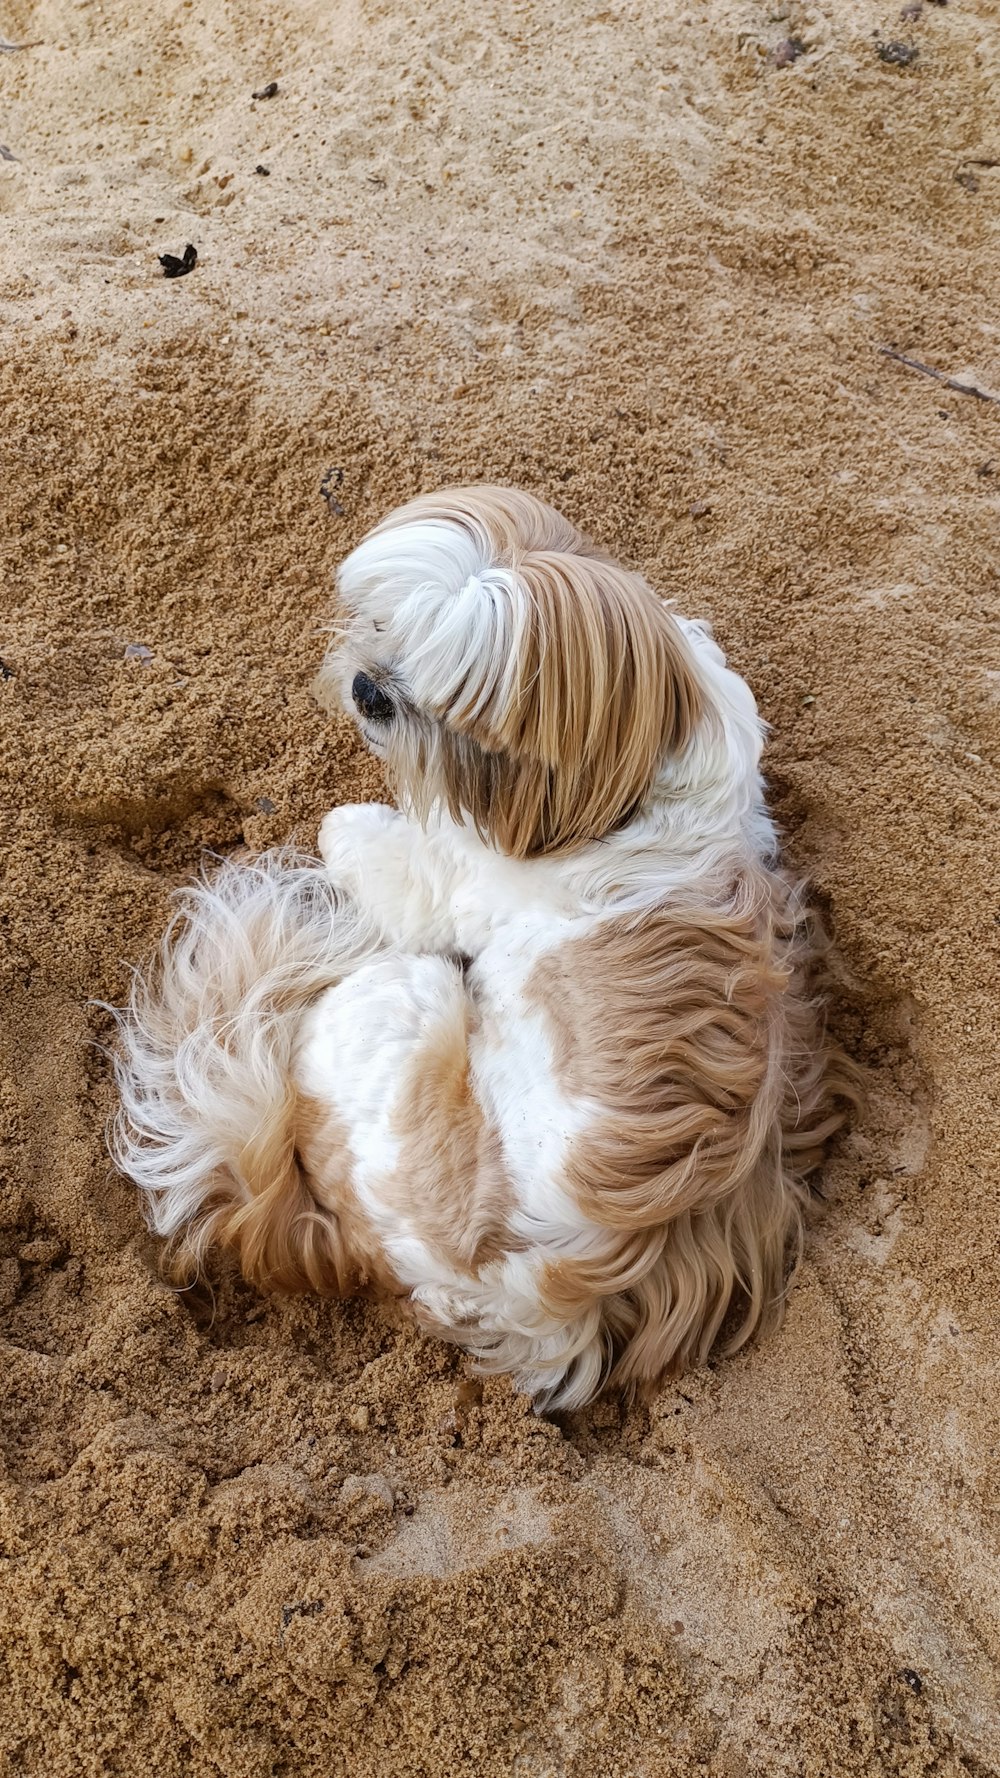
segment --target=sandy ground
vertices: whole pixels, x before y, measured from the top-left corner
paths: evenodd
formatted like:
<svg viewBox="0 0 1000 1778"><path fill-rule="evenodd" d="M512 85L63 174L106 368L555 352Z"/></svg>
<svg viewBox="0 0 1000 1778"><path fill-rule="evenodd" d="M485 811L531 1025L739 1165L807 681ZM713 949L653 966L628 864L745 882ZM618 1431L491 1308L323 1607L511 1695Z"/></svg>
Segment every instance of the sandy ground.
<svg viewBox="0 0 1000 1778"><path fill-rule="evenodd" d="M302 0L276 10L211 0L0 0L0 92L0 268L0 776L2 780L0 1368L0 1769L13 1773L468 1778L759 1778L1000 1771L996 957L1000 409L879 355L884 344L1000 395L1000 10L989 0L898 4L506 0ZM212 1310L163 1288L130 1190L108 1174L101 1134L112 1101L95 996L115 1000L162 925L169 893L207 847L312 837L328 805L380 792L376 770L310 700L335 562L379 514L419 488L483 477L534 487L716 627L773 725L768 770L791 859L811 873L837 944L836 1030L871 1070L871 1115L832 1161L786 1328L768 1344L665 1388L650 1408L537 1420L504 1384L470 1382L463 1361L366 1306L264 1301L224 1273ZM198 246L195 272L167 282L156 256Z"/></svg>

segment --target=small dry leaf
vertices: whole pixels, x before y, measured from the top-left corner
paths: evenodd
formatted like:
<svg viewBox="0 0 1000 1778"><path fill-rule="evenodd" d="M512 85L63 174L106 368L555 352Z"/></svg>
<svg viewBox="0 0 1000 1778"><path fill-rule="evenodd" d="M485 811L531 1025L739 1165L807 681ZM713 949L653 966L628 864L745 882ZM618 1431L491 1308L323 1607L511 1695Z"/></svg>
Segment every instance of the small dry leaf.
<svg viewBox="0 0 1000 1778"><path fill-rule="evenodd" d="M186 275L194 269L198 259L197 251L193 243L187 243L181 258L171 254L160 255L159 260L165 277L172 279Z"/></svg>

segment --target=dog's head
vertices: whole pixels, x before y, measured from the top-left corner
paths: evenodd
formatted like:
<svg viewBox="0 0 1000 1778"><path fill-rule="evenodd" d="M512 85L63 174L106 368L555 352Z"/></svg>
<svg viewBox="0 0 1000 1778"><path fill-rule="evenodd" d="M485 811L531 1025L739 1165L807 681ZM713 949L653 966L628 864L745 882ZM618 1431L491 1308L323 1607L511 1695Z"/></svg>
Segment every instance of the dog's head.
<svg viewBox="0 0 1000 1778"><path fill-rule="evenodd" d="M351 710L368 745L386 761L402 796L420 817L442 802L456 821L470 821L486 841L514 857L572 849L616 830L641 806L664 759L687 748L701 713L701 698L687 643L667 608L640 576L621 567L589 544L569 522L530 494L501 488L481 487L421 496L387 517L348 557L337 577L344 623L319 678L318 695Z"/></svg>

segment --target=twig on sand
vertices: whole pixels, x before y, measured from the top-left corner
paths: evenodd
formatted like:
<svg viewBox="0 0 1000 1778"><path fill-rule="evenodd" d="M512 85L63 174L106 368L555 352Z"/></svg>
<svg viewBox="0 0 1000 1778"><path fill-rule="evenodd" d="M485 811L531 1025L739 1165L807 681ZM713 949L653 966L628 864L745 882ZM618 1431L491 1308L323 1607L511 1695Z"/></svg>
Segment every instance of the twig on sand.
<svg viewBox="0 0 1000 1778"><path fill-rule="evenodd" d="M12 41L0 36L0 53L13 53L33 47L39 47L42 40L35 40L20 43Z"/></svg>
<svg viewBox="0 0 1000 1778"><path fill-rule="evenodd" d="M987 392L974 384L966 383L949 376L943 371L903 354L888 346L882 346L878 348L881 354L907 367L932 378L948 388L982 401L1000 405L1000 396Z"/></svg>

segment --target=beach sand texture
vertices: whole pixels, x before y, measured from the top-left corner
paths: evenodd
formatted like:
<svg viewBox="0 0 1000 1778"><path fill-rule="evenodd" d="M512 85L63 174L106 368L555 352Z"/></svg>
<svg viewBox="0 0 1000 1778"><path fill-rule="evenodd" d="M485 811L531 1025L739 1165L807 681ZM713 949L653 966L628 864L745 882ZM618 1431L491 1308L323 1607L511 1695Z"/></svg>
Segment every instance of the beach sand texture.
<svg viewBox="0 0 1000 1778"><path fill-rule="evenodd" d="M1000 1770L1000 1517L997 988L1000 687L1000 12L993 0L898 4L514 0L304 0L271 8L209 0L0 0L0 101L0 1460L0 1769L16 1774L250 1778L853 1778L983 1778ZM223 1267L212 1305L165 1289L131 1189L109 1173L101 1129L113 1105L98 998L117 1002L203 849L313 840L326 808L383 791L348 722L323 717L311 697L337 561L379 515L419 489L488 478L532 487L715 628L773 726L766 766L790 861L809 874L835 940L834 1029L870 1071L871 1111L831 1161L784 1329L767 1343L666 1386L646 1408L608 1402L552 1423L373 1305L262 1300ZM983 400L879 353L886 345L982 392ZM157 259L192 242L196 269L167 280Z"/></svg>

